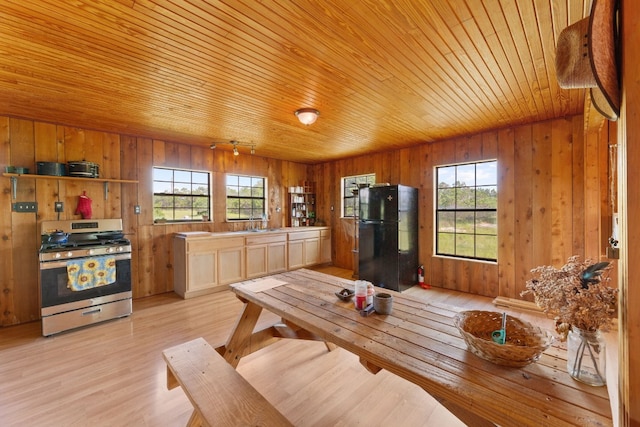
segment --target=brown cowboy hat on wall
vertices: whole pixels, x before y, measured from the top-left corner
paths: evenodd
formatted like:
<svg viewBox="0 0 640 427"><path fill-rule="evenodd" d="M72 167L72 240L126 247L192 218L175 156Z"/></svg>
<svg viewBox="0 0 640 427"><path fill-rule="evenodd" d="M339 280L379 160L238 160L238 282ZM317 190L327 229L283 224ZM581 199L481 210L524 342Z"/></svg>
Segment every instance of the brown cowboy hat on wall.
<svg viewBox="0 0 640 427"><path fill-rule="evenodd" d="M620 110L620 96L616 50L617 34L618 29L617 20L618 0L593 0L590 16L581 20L566 28L562 31L559 37L556 50L556 72L558 81L561 88L569 89L574 88L590 88L592 104L606 118L613 121L617 120Z"/></svg>

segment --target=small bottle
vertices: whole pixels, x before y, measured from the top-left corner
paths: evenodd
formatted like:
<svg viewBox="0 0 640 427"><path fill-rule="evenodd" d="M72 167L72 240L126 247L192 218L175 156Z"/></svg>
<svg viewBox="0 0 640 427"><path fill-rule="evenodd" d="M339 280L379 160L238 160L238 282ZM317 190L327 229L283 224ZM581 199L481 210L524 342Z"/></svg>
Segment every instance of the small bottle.
<svg viewBox="0 0 640 427"><path fill-rule="evenodd" d="M267 218L266 214L263 214L262 217L262 229L267 229Z"/></svg>
<svg viewBox="0 0 640 427"><path fill-rule="evenodd" d="M373 284L369 282L367 282L367 290L366 305L374 304L373 303L373 297L375 292Z"/></svg>

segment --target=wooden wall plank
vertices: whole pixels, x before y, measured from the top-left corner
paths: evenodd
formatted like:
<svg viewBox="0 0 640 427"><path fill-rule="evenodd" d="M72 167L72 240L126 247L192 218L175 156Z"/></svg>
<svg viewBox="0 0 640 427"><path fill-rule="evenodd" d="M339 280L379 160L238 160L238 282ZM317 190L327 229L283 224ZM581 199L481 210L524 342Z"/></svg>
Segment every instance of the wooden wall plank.
<svg viewBox="0 0 640 427"><path fill-rule="evenodd" d="M516 183L514 205L514 220L515 226L514 241L516 254L514 267L515 279L515 287L514 292L517 296L524 288L524 284L530 276L530 269L536 266L533 261L533 237L532 233L533 225L533 217L535 209L533 205L532 188L533 177L532 166L533 161L532 142L532 129L529 124L515 129L514 138L514 169L516 173Z"/></svg>
<svg viewBox="0 0 640 427"><path fill-rule="evenodd" d="M600 175L598 169L600 153L599 147L600 139L598 133L590 133L586 133L585 140L584 163L583 171L584 177L584 198L585 202L584 216L585 220L584 237L584 258L598 259L601 253L600 230L600 198L599 194L600 186Z"/></svg>
<svg viewBox="0 0 640 427"><path fill-rule="evenodd" d="M15 300L14 253L13 249L14 239L12 232L12 216L11 209L4 208L0 212L0 325L4 326L19 323L22 313L16 313ZM0 116L0 166L3 171L6 166L13 165L11 161L11 151L10 122L9 118ZM12 201L11 194L11 184L10 179L2 177L0 180L1 184L0 199L0 205L4 207L11 206Z"/></svg>
<svg viewBox="0 0 640 427"><path fill-rule="evenodd" d="M38 297L39 293L38 283L39 270L37 252L41 241L37 223L37 214L12 212L10 221L11 227L13 261L9 277L14 285L13 299L15 314L21 321L38 320L40 310ZM33 165L35 152L34 131L33 121L10 119L10 125L11 161L13 165ZM36 189L34 179L23 179L18 184L16 201L34 201ZM6 207L10 209L10 205Z"/></svg>
<svg viewBox="0 0 640 427"><path fill-rule="evenodd" d="M53 180L45 180L38 183L36 194L36 200L38 203L38 218L40 221L45 220L68 219L72 213L70 204L65 203L65 211L59 215L55 212L54 205L55 200L65 202L65 200L60 198L60 182ZM58 162L58 141L57 126L53 124L35 122L34 127L35 157L36 163L41 161L46 162ZM37 174L37 169L30 172Z"/></svg>
<svg viewBox="0 0 640 427"><path fill-rule="evenodd" d="M559 266L564 264L569 257L573 255L573 187L572 178L573 170L576 166L573 162L573 149L572 126L570 120L557 120L552 123L551 133L552 153L552 186L551 190L552 212L552 228L550 248L550 259L549 264Z"/></svg>
<svg viewBox="0 0 640 427"><path fill-rule="evenodd" d="M498 131L498 145L497 149L498 167L498 190L499 194L498 203L498 276L499 286L498 295L513 298L517 298L515 284L516 246L515 241L516 229L515 214L516 182L514 132L510 129Z"/></svg>
<svg viewBox="0 0 640 427"><path fill-rule="evenodd" d="M531 188L531 207L532 211L531 232L532 261L534 265L548 265L552 262L550 249L552 242L552 235L555 231L554 226L552 207L554 203L564 203L560 200L552 200L553 184L552 178L553 156L551 136L551 122L544 122L532 125L532 138L531 147L533 151L532 155ZM562 226L558 223L556 228Z"/></svg>

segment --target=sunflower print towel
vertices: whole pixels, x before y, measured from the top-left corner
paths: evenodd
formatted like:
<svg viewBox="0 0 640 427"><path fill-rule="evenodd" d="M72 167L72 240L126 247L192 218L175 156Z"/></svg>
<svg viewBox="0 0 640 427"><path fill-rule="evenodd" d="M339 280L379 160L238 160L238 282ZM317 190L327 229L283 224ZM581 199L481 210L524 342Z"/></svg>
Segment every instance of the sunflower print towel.
<svg viewBox="0 0 640 427"><path fill-rule="evenodd" d="M104 256L102 257L96 257L80 260L69 260L67 263L67 268L68 282L67 287L73 291L80 291L110 284L116 282L116 261L114 256Z"/></svg>

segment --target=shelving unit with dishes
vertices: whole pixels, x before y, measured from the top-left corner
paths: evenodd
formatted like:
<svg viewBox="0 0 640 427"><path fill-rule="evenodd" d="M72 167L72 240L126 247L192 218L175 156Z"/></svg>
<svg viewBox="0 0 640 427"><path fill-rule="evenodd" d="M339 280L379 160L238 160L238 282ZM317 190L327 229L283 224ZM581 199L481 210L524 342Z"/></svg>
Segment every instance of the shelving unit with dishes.
<svg viewBox="0 0 640 427"><path fill-rule="evenodd" d="M301 184L303 185L289 187L290 213L290 227L302 227L315 225L316 218L315 205L315 183L306 181Z"/></svg>

